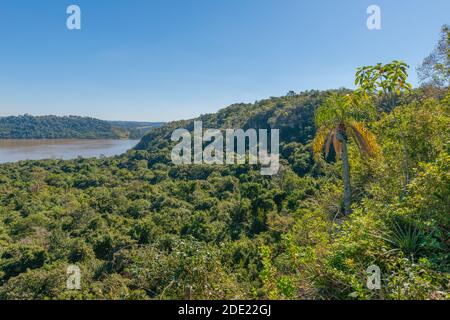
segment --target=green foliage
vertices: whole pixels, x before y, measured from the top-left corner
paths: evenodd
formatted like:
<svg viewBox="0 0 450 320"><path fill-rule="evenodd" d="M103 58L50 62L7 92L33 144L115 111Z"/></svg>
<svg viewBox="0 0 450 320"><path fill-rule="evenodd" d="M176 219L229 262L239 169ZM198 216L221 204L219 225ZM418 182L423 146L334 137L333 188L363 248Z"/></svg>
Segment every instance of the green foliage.
<svg viewBox="0 0 450 320"><path fill-rule="evenodd" d="M448 99L436 100L413 91L407 100L393 100L391 108L380 108L383 103L374 97L364 99L353 94L354 100L344 100L348 90L324 92L313 91L228 107L215 114L202 116L206 128L248 127L281 129L281 171L273 177L262 177L257 166L234 165L230 166L173 166L170 161L170 134L175 127L192 128L193 120L169 123L148 133L136 149L119 156L101 159L27 161L0 165L0 299L184 299L186 287L192 287L192 299L448 299L449 265L450 160L449 129L450 117ZM342 213L342 176L339 162L313 162L312 141L316 132L315 112L334 93L339 104L329 104L318 124L335 124L333 116L341 114L346 121L359 120L376 135L381 150L378 158L363 157L357 150L357 141L348 144L353 194L352 214L343 220L336 218ZM71 263L81 268L81 290L66 290L67 267ZM382 274L382 290L368 290L366 269L372 265L380 266ZM403 151L407 156L411 175L405 190L403 186ZM374 115L374 105L384 112Z"/></svg>
<svg viewBox="0 0 450 320"><path fill-rule="evenodd" d="M364 154L374 156L378 151L378 146L373 135L367 130L362 122L358 122L358 120L370 117L373 108L371 104L355 96L347 95L344 96L333 94L317 109L315 118L317 130L317 134L313 144L313 149L317 159L324 148L327 157L330 150L330 146L332 143L337 157L341 157L343 140L347 140L348 138L352 138L361 152Z"/></svg>
<svg viewBox="0 0 450 320"><path fill-rule="evenodd" d="M409 65L401 61L394 61L387 64L378 63L376 66L367 66L358 68L355 79L355 83L358 87L358 92L370 94L376 93L383 94L392 93L398 95L404 92L409 92L412 90L412 86L407 82Z"/></svg>
<svg viewBox="0 0 450 320"><path fill-rule="evenodd" d="M406 255L413 257L418 255L423 248L424 242L424 236L418 228L412 222L406 221L399 219L395 219L391 224L390 228L391 230L385 239L397 249L401 251Z"/></svg>
<svg viewBox="0 0 450 320"><path fill-rule="evenodd" d="M424 59L423 63L418 69L418 75L420 80L423 85L429 86L448 87L450 84L450 29L449 25L442 26L440 37L438 43L432 53Z"/></svg>

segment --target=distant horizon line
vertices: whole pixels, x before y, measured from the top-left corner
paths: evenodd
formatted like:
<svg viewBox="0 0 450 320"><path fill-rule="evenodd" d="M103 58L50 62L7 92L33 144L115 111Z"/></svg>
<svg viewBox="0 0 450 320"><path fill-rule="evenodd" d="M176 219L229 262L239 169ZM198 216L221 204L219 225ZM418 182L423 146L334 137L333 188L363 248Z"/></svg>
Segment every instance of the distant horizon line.
<svg viewBox="0 0 450 320"><path fill-rule="evenodd" d="M22 114L18 114L0 115L0 118L9 117L18 117L28 115L35 117L53 116L60 117L71 117L69 116L89 118L110 122L133 122L140 123L138 122L151 123L166 123L179 121L184 120L194 119L199 117L203 115L216 113L225 108L238 104L253 104L260 101L269 100L273 98L279 98L285 96L291 92L293 92L297 95L299 95L310 92L315 91L321 92L325 91L342 90L354 90L344 86L339 88L317 89L303 89L298 91L292 90L286 90L286 93L283 95L272 95L253 100L253 102L243 102L245 101L228 103L227 105L217 108L215 111L202 113L189 117L176 118L164 121L165 120L153 120L149 121L145 120L127 120L107 119L100 117L86 115L68 114L59 115L57 114L32 114L27 112Z"/></svg>

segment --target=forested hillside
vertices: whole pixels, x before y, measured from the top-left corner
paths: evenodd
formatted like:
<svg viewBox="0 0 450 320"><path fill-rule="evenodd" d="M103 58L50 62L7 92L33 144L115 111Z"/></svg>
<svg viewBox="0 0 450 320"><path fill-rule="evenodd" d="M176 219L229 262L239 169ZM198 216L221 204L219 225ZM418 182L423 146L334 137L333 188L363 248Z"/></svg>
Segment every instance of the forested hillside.
<svg viewBox="0 0 450 320"><path fill-rule="evenodd" d="M55 116L38 116L25 115L15 117L13 116L0 118L0 138L5 139L94 139L98 138L103 139L115 139L122 138L127 136L127 132L120 128L114 127L106 121L86 117L70 116L61 117Z"/></svg>
<svg viewBox="0 0 450 320"><path fill-rule="evenodd" d="M310 142L315 135L314 112L333 92L311 92L261 101L251 105L234 105L215 114L202 117L209 127L250 126L280 126L291 134L282 134L283 167L278 175L270 178L261 176L257 168L245 165L223 166L173 166L170 162L170 149L167 137L173 128L191 123L172 123L155 130L140 143L139 149L122 156L98 160L80 159L69 161L30 161L0 166L0 299L89 298L137 299L146 298L184 298L185 286L193 286L193 298L281 298L286 299L309 298L390 298L445 298L448 293L449 251L448 235L449 189L449 97L440 101L429 99L417 90L406 104L399 104L395 121L392 113L380 113L378 118L367 124L376 134L383 156L375 160L359 156L350 143L351 178L354 195L351 216L343 216L340 161L314 161ZM383 290L373 291L366 289L366 267L377 264L383 271ZM67 264L76 264L82 269L82 290L65 290ZM399 144L400 134L405 140L411 174L410 180L404 191L399 154L404 150ZM396 120L401 124L401 132L395 124Z"/></svg>
<svg viewBox="0 0 450 320"><path fill-rule="evenodd" d="M59 117L50 115L48 116L38 116L24 115L18 116L0 117L0 139L120 139L124 138L139 139L152 128L160 126L161 123L118 121L105 121L88 117L70 116Z"/></svg>
<svg viewBox="0 0 450 320"><path fill-rule="evenodd" d="M408 65L400 61L359 68L355 76L356 90L311 91L258 101L253 104L236 104L213 114L201 116L204 128L280 128L281 169L275 176L262 176L257 165L174 165L171 161L171 133L178 128L193 129L193 120L168 123L146 135L135 149L115 158L31 161L0 165L0 299L183 299L191 287L191 299L449 299L450 263L450 94L447 81L413 89L407 80ZM73 263L81 269L81 290L66 289L67 267ZM368 270L381 270L379 289L367 287ZM447 73L438 79L449 79Z"/></svg>

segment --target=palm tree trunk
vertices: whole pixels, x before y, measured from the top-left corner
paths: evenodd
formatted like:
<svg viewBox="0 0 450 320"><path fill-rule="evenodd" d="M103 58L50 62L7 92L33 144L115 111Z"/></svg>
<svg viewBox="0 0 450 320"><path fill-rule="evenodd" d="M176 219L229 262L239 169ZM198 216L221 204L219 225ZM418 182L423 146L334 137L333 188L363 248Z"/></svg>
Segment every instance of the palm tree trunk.
<svg viewBox="0 0 450 320"><path fill-rule="evenodd" d="M348 156L347 139L343 136L342 143L342 154L343 170L344 192L344 211L345 215L349 215L351 212L351 194L350 175L349 160Z"/></svg>

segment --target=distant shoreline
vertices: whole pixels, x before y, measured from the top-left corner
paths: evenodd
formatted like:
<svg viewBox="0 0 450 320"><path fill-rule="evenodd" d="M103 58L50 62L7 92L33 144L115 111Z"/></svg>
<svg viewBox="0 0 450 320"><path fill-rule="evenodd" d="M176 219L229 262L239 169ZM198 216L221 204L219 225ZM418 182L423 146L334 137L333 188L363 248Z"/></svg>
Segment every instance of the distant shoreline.
<svg viewBox="0 0 450 320"><path fill-rule="evenodd" d="M116 139L114 140L140 139L152 129L160 126L164 123L157 122L107 121L88 117L72 116L56 116L52 115L40 116L34 116L27 114L19 116L0 117L0 139L13 139L17 140L26 139L34 139L38 140L45 139L85 139L89 140L100 139Z"/></svg>

